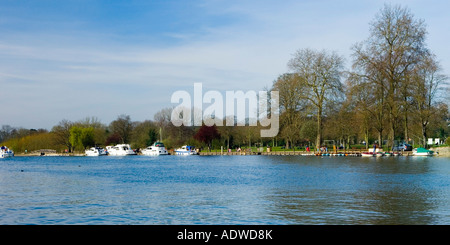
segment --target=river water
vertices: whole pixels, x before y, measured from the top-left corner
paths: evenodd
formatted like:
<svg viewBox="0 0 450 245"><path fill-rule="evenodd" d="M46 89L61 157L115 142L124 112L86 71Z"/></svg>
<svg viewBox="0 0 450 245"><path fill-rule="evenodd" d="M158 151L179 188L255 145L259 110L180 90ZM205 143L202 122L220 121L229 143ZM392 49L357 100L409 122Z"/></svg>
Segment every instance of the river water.
<svg viewBox="0 0 450 245"><path fill-rule="evenodd" d="M450 158L440 157L389 157L373 158L351 157L283 156L161 156L157 157L139 156L115 157L106 156L102 157L17 157L0 160L0 224L171 224L175 225L210 224L225 225L229 224L258 225L301 224L450 224Z"/></svg>

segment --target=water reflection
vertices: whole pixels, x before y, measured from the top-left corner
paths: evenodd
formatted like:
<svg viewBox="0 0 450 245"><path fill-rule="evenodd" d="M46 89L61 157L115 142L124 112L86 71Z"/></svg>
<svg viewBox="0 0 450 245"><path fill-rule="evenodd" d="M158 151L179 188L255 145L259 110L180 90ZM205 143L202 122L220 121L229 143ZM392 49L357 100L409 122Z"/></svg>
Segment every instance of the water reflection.
<svg viewBox="0 0 450 245"><path fill-rule="evenodd" d="M448 218L448 211L436 215L435 210L440 209L439 204L442 204L443 192L446 200L449 200L448 183L445 191L438 185L433 177L437 161L433 159L401 158L366 158L326 159L314 157L309 158L285 157L278 164L291 164L293 171L297 166L297 171L289 172L298 179L296 188L277 188L271 195L266 197L274 202L273 214L282 216L291 223L300 224L434 224L442 222L442 217Z"/></svg>

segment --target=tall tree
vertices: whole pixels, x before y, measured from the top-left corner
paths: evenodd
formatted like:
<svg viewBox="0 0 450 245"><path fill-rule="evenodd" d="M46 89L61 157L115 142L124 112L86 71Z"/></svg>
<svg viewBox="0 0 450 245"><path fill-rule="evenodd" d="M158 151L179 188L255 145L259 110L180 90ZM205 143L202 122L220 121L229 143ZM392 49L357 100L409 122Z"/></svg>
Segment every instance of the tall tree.
<svg viewBox="0 0 450 245"><path fill-rule="evenodd" d="M382 81L381 75L371 70L360 69L357 64L353 66L354 71L350 73L348 80L349 90L349 99L356 105L355 108L359 116L366 144L366 149L368 146L369 132L371 128L375 129L377 133L378 142L382 147L383 141L383 134L385 130L386 112L386 103L385 92L382 86L378 86L377 81Z"/></svg>
<svg viewBox="0 0 450 245"><path fill-rule="evenodd" d="M83 148L82 137L82 128L77 126L72 126L74 127L71 127L69 132L70 132L69 140L71 145L72 145L73 150L81 148Z"/></svg>
<svg viewBox="0 0 450 245"><path fill-rule="evenodd" d="M422 136L422 143L425 147L427 143L427 131L432 115L436 113L435 105L437 92L441 84L447 80L446 76L440 73L441 68L433 55L428 55L423 61L414 71L411 82L411 86L414 90L413 96L415 108L415 115L420 123Z"/></svg>
<svg viewBox="0 0 450 245"><path fill-rule="evenodd" d="M302 97L303 91L299 81L298 76L294 73L286 73L281 75L275 80L273 84L272 91L279 91L279 103L281 112L280 119L280 133L281 137L285 139L286 144L286 148L290 148L290 147L295 141L299 139L302 123L300 114L305 108L309 102Z"/></svg>
<svg viewBox="0 0 450 245"><path fill-rule="evenodd" d="M317 127L316 148L320 147L322 140L322 119L326 102L337 99L343 93L343 87L341 81L341 75L343 71L343 58L334 52L330 53L324 50L320 51L309 49L303 49L297 51L292 59L288 63L289 68L294 71L298 81L298 85L302 92L300 96L301 98L310 102L315 108Z"/></svg>
<svg viewBox="0 0 450 245"><path fill-rule="evenodd" d="M389 141L391 146L397 134L397 124L400 118L402 106L409 106L402 102L401 94L405 95L406 90L404 86L408 86L412 72L428 52L425 44L426 30L423 20L419 20L415 19L408 9L397 6L385 5L371 24L370 35L368 39L354 47L354 55L355 59L353 67L361 71L361 76L373 82L385 101L388 116L389 128ZM402 111L408 112L408 108Z"/></svg>

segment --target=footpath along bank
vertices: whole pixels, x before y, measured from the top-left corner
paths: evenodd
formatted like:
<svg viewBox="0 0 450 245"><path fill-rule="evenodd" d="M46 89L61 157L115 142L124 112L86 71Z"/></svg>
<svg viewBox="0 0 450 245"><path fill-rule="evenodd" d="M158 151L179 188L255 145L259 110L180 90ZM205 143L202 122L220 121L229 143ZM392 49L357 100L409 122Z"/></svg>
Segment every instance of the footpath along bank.
<svg viewBox="0 0 450 245"><path fill-rule="evenodd" d="M450 147L433 147L431 148L430 149L430 150L436 152L438 156L450 157Z"/></svg>

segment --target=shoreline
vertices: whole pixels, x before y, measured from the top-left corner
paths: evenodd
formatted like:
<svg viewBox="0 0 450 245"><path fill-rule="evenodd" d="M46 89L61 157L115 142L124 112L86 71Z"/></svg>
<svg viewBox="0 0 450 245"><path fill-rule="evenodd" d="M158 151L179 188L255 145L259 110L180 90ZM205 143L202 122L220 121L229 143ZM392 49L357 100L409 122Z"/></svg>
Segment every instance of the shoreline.
<svg viewBox="0 0 450 245"><path fill-rule="evenodd" d="M237 152L217 151L203 152L199 152L198 155L203 156L213 156L217 155L230 156L247 156L252 155L275 156L346 156L361 157L361 151L352 151L342 151L321 153L319 152L293 151L277 151L251 152L245 151ZM47 156L72 157L87 156L83 153L69 153L39 152L35 152L31 153L18 153L13 155L19 157L34 156L32 157ZM437 153L432 156L441 157L450 157L450 147L434 147L429 149ZM403 152L403 156L413 156L411 151ZM169 155L174 155L172 151L169 150ZM141 153L136 155L142 155Z"/></svg>
<svg viewBox="0 0 450 245"><path fill-rule="evenodd" d="M450 146L446 146L448 147L434 147L430 148L430 150L435 152L438 153L438 156L450 157Z"/></svg>
<svg viewBox="0 0 450 245"><path fill-rule="evenodd" d="M343 157L361 157L361 152L348 152L326 153L310 153L299 151L294 152L292 151L280 151L278 152L199 152L198 156L258 156L256 155L263 156L318 156ZM39 154L26 154L23 153L19 154L15 154L14 157L85 157L85 154L77 153L47 153L43 155ZM435 157L450 157L450 149L445 151L434 151L438 153L433 155ZM402 156L413 156L411 151L409 152L404 152ZM169 156L177 156L173 154L169 154ZM144 156L141 154L136 154L139 156ZM385 157L390 157L388 156L382 156Z"/></svg>

